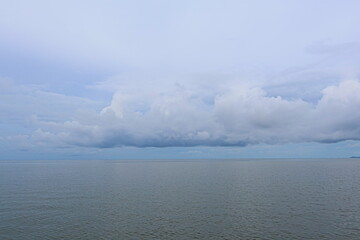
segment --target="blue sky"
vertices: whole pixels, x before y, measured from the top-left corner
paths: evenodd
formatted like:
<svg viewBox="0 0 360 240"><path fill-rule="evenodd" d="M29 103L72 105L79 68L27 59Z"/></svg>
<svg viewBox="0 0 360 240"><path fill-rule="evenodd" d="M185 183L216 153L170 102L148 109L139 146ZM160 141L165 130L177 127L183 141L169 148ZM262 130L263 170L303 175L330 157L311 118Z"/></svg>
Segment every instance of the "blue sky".
<svg viewBox="0 0 360 240"><path fill-rule="evenodd" d="M229 1L34 1L0 1L0 159L145 159L194 158L345 157L360 155L360 31L359 1Z"/></svg>

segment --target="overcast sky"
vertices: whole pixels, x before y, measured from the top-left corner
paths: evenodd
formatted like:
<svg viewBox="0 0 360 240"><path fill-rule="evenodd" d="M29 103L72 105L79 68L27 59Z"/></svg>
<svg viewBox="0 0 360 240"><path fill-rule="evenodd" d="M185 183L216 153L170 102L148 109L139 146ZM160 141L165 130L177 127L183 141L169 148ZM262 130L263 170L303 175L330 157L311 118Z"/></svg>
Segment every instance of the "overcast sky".
<svg viewBox="0 0 360 240"><path fill-rule="evenodd" d="M0 159L90 159L180 158L313 157L345 157L360 155L360 1L354 0L283 1L269 0L229 1L225 0L137 1L24 1L6 0L0 3Z"/></svg>

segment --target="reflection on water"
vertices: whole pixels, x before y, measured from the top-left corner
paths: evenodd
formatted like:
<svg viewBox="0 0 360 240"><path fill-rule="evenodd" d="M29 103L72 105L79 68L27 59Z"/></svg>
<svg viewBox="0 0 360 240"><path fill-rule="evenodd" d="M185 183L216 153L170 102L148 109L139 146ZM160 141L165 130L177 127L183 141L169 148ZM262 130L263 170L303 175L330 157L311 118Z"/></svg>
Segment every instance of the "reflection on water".
<svg viewBox="0 0 360 240"><path fill-rule="evenodd" d="M151 161L0 161L0 239L6 239L318 239L360 239L360 159L280 160L255 160Z"/></svg>

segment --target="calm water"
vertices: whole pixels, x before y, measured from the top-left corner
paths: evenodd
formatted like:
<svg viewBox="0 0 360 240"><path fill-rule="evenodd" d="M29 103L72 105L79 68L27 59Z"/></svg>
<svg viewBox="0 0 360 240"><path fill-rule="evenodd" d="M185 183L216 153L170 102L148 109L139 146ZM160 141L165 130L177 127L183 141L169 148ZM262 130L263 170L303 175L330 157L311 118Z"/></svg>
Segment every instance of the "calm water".
<svg viewBox="0 0 360 240"><path fill-rule="evenodd" d="M0 162L0 239L143 239L335 239L360 239L360 159L325 159L321 160L255 160L225 161L215 160L193 161L5 161Z"/></svg>

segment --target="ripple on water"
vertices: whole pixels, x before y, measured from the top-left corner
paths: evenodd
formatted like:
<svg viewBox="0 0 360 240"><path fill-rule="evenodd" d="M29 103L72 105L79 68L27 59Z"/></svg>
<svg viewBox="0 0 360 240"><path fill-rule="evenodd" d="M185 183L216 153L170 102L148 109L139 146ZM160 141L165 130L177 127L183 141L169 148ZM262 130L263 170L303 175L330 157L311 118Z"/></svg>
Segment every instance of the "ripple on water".
<svg viewBox="0 0 360 240"><path fill-rule="evenodd" d="M67 162L59 161L45 161L35 164L21 162L0 164L0 239L192 239L360 239L360 170L360 161L347 159L329 160L195 161L178 162L145 161L141 162L101 161L92 162L84 161Z"/></svg>

